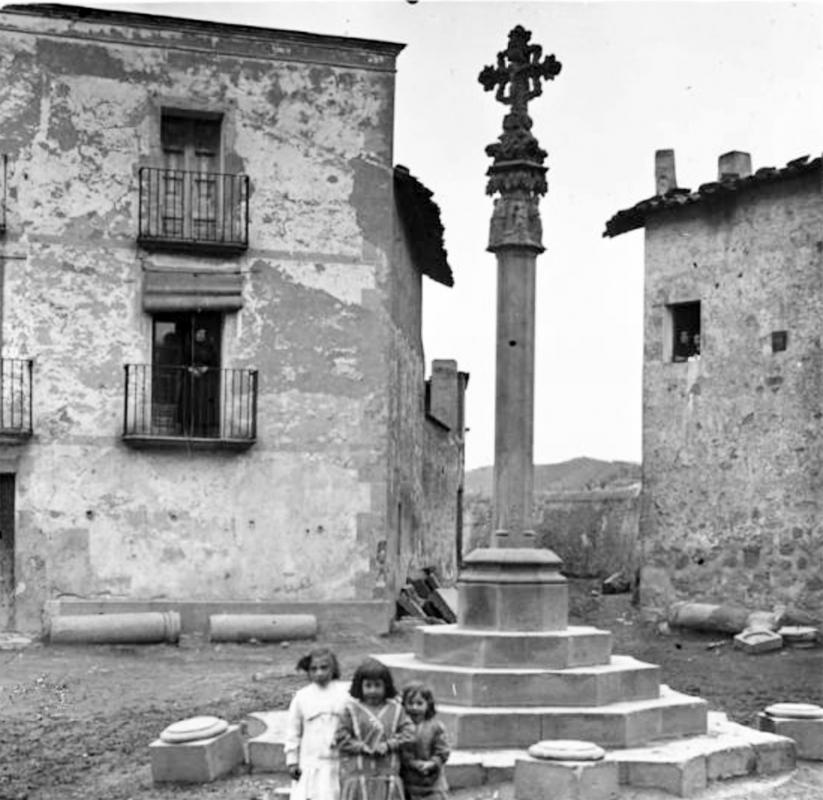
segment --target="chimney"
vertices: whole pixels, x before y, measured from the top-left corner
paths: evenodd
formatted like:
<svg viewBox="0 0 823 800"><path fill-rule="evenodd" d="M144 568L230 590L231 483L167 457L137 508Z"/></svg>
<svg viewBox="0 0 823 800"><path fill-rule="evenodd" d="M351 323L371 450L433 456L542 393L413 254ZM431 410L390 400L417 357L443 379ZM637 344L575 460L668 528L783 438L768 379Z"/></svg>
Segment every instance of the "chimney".
<svg viewBox="0 0 823 800"><path fill-rule="evenodd" d="M718 163L718 182L725 179L744 178L751 175L751 157L749 153L740 151L731 151L719 156Z"/></svg>
<svg viewBox="0 0 823 800"><path fill-rule="evenodd" d="M655 186L657 195L663 195L672 190L677 188L676 174L675 169L675 157L674 150L670 149L658 150L655 153Z"/></svg>
<svg viewBox="0 0 823 800"><path fill-rule="evenodd" d="M460 378L457 369L457 361L448 359L435 359L432 363L432 371L430 381L429 406L427 413L449 429L461 433L457 430L459 423L459 384Z"/></svg>

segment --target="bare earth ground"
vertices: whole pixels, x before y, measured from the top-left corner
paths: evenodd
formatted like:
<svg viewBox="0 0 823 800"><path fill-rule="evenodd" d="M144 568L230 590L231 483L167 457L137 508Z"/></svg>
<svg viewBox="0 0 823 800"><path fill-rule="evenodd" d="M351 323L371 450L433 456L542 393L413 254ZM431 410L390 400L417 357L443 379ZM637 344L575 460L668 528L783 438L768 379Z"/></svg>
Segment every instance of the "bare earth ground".
<svg viewBox="0 0 823 800"><path fill-rule="evenodd" d="M169 723L189 716L212 714L239 723L249 711L283 708L304 679L292 669L307 643L283 645L212 645L192 637L180 645L51 647L35 644L21 651L0 651L0 705L4 720L0 733L0 800L194 800L271 800L274 788L285 782L278 776L240 774L208 785L190 787L152 786L148 745ZM754 726L756 713L775 701L823 702L823 649L803 650L789 649L752 657L734 650L726 636L681 633L665 637L639 621L627 595L591 596L591 583L580 582L571 585L572 621L605 627L614 633L614 651L661 665L665 681L675 689L704 697L714 709L723 710L735 721ZM350 675L359 659L370 653L411 651L411 630L406 625L389 637L338 638L331 643L340 657L344 675ZM823 766L804 764L790 781L764 782L760 788L772 800L823 797ZM510 797L510 786L457 792L458 799Z"/></svg>

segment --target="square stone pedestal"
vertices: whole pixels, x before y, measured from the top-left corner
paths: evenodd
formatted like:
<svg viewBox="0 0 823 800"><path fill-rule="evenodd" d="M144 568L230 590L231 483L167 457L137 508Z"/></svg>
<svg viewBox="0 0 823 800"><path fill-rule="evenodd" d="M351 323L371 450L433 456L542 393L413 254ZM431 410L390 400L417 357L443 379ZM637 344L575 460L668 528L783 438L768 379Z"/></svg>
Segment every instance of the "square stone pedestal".
<svg viewBox="0 0 823 800"><path fill-rule="evenodd" d="M515 800L545 800L550 797L554 800L612 800L619 795L619 781L618 764L607 761L554 761L528 758L516 760L514 770Z"/></svg>
<svg viewBox="0 0 823 800"><path fill-rule="evenodd" d="M262 711L260 712L251 712L244 721L247 739L248 761L252 772L286 773L287 769L285 754L285 743L288 720L288 711Z"/></svg>
<svg viewBox="0 0 823 800"><path fill-rule="evenodd" d="M465 559L458 578L458 627L462 629L537 632L566 630L568 621L568 583L559 571L563 563L551 550L528 548L481 548L471 552Z"/></svg>
<svg viewBox="0 0 823 800"><path fill-rule="evenodd" d="M231 725L226 731L212 738L182 743L170 744L158 739L149 744L153 782L203 783L212 781L229 772L244 761L243 742L239 726Z"/></svg>
<svg viewBox="0 0 823 800"><path fill-rule="evenodd" d="M823 718L811 718L807 719L774 717L761 711L758 715L758 728L763 731L787 737L795 741L797 757L802 759L823 761Z"/></svg>

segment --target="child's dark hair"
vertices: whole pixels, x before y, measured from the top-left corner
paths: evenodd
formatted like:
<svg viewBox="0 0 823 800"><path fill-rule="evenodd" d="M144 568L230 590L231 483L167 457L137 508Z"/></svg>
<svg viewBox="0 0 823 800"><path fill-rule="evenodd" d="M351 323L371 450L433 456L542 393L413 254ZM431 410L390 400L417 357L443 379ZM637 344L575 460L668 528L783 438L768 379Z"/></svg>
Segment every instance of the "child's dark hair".
<svg viewBox="0 0 823 800"><path fill-rule="evenodd" d="M397 691L390 670L384 664L373 658L367 658L357 668L353 677L350 689L350 695L363 702L363 681L368 680L379 680L383 682L385 699L397 697Z"/></svg>
<svg viewBox="0 0 823 800"><path fill-rule="evenodd" d="M315 648L305 655L297 662L296 669L308 673L313 659L322 657L328 658L331 664L332 670L331 679L340 679L340 669L338 660L335 654L328 648L322 647L320 648Z"/></svg>
<svg viewBox="0 0 823 800"><path fill-rule="evenodd" d="M429 720L436 715L436 708L434 696L432 690L427 686L420 682L412 682L405 686L402 693L402 702L405 707L408 700L415 696L420 696L427 703L427 708L423 718Z"/></svg>

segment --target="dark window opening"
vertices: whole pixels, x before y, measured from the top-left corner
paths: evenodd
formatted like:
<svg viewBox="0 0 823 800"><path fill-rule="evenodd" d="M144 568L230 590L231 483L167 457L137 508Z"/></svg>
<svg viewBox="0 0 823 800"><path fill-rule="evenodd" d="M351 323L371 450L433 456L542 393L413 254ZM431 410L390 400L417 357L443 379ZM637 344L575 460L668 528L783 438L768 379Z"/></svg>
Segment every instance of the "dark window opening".
<svg viewBox="0 0 823 800"><path fill-rule="evenodd" d="M220 406L220 344L222 320L218 313L156 314L153 323L152 404L153 424L169 435L183 435L199 437L213 437L219 434Z"/></svg>
<svg viewBox="0 0 823 800"><path fill-rule="evenodd" d="M787 347L788 336L787 331L773 331L771 334L771 339L772 353L775 353L785 351Z"/></svg>
<svg viewBox="0 0 823 800"><path fill-rule="evenodd" d="M699 357L701 350L701 316L700 301L690 302L670 305L669 310L671 314L673 339L672 350L672 360L676 363Z"/></svg>
<svg viewBox="0 0 823 800"><path fill-rule="evenodd" d="M11 473L1 473L0 478L0 630L15 630L15 625L15 524L15 475Z"/></svg>

